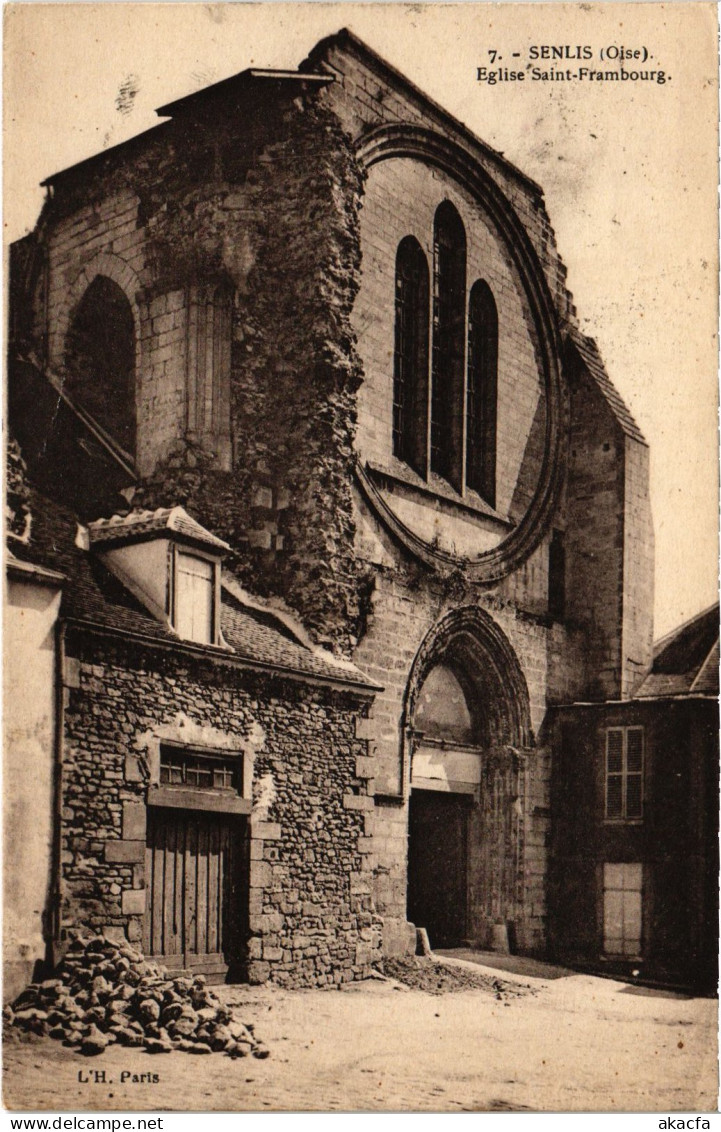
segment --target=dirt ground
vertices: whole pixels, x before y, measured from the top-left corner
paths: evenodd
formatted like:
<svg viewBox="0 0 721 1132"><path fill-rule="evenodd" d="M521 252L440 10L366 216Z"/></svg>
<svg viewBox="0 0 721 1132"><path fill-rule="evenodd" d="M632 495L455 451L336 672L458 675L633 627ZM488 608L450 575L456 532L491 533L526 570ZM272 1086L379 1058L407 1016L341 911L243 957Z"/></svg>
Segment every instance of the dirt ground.
<svg viewBox="0 0 721 1132"><path fill-rule="evenodd" d="M85 1058L49 1038L7 1041L4 1048L4 1104L13 1111L398 1111L717 1111L717 1002L634 986L530 963L499 971L462 963L458 968L484 975L478 987L466 990L464 978L449 981L460 988L440 994L374 980L351 985L340 991L290 991L242 986L216 988L219 994L271 1049L270 1058L233 1060L216 1054L200 1058L177 1052L156 1056L114 1045L100 1057Z"/></svg>

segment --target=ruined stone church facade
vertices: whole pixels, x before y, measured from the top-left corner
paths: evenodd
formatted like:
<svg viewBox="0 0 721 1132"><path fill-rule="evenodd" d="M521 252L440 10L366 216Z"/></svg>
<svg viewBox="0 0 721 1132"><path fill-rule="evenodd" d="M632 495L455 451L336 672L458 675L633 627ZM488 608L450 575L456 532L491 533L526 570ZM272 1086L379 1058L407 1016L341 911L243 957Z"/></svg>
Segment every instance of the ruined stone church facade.
<svg viewBox="0 0 721 1132"><path fill-rule="evenodd" d="M653 550L646 443L604 370L596 345L581 333L540 187L444 111L345 30L318 44L296 72L250 70L161 108L158 127L48 179L46 202L34 233L14 247L11 347L17 365L10 396L23 451L40 490L69 504L92 533L123 504L138 514L180 507L226 548L226 564L239 585L272 608L291 610L337 669L315 674L332 682L348 671L347 702L323 758L358 759L341 789L357 841L328 861L366 902L349 928L393 954L413 947L416 926L425 926L436 946L470 942L540 953L546 948L551 765L550 714L557 705L628 698L651 660ZM47 382L94 437L69 459L63 448L61 484L46 446L35 451L24 393L34 381ZM264 838L236 867L263 874L262 891L287 888L283 847L290 838L272 801L287 792L283 822L294 823L292 790L271 757L264 769ZM268 951L251 950L261 978L294 963L277 938L292 910L279 896ZM137 917L149 916L141 854L120 882L139 894L124 905ZM232 732L234 708L215 711L210 693L193 726ZM306 803L346 848L348 834L322 809L323 769ZM267 715L280 692L265 707L251 695L243 710ZM253 916L265 914L251 903L241 930L254 935ZM143 843L147 823L139 818L128 842ZM258 803L258 781L245 781L249 805ZM302 747L290 754L285 749L302 781ZM141 774L133 800L146 806ZM306 982L317 979L304 953Z"/></svg>

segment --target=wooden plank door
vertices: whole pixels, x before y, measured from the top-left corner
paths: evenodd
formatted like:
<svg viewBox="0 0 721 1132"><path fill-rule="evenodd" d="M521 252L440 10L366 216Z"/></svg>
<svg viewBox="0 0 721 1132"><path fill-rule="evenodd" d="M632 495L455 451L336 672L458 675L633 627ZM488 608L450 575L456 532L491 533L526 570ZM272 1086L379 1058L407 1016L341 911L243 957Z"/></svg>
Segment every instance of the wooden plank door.
<svg viewBox="0 0 721 1132"><path fill-rule="evenodd" d="M148 812L146 855L146 912L144 930L144 948L147 955L161 959L170 969L193 969L211 976L224 977L230 964L237 958L241 941L243 895L247 888L247 871L244 867L244 820L229 815L151 806Z"/></svg>

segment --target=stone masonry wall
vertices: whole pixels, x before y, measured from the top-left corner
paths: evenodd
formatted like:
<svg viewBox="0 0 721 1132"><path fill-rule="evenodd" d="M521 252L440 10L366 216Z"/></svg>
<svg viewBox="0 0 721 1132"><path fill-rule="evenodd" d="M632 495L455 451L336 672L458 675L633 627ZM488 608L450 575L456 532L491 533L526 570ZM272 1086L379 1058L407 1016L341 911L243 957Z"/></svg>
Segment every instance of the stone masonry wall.
<svg viewBox="0 0 721 1132"><path fill-rule="evenodd" d="M95 928L115 924L134 942L141 939L146 896L144 869L147 783L158 773L152 753L164 739L248 754L254 762L248 900L249 931L247 973L252 982L269 980L285 985L324 985L366 976L380 946L380 922L370 898L369 821L374 802L368 791L372 768L365 741L355 735L361 704L347 695L277 680L204 661L76 636L67 642L62 857L64 928L82 923Z"/></svg>
<svg viewBox="0 0 721 1132"><path fill-rule="evenodd" d="M347 651L360 629L366 581L348 552L354 536L351 488L356 392L362 376L350 315L359 284L360 250L358 218L363 178L350 141L331 109L320 107L312 95L254 100L251 91L239 134L237 115L211 112L201 121L178 118L55 182L43 219L49 264L48 351L51 368L62 374L68 329L81 296L97 274L107 275L121 287L132 306L136 326L137 464L141 477L134 506L185 505L205 525L229 541L236 551L235 569L255 592L281 592L320 641ZM199 288L221 287L231 296L229 390L220 394L230 408L234 458L214 459L211 443L199 445L188 426L191 296Z"/></svg>
<svg viewBox="0 0 721 1132"><path fill-rule="evenodd" d="M579 694L617 694L620 678L623 569L623 443L617 423L590 384L574 392L569 490L551 523L566 532L568 621L552 621L547 612L549 531L519 570L493 587L470 587L462 568L445 575L422 568L377 524L352 486L357 433L361 454L390 452L394 252L420 194L426 213L450 192L472 231L469 281L483 273L483 255L493 250L505 355L498 415L508 441L499 446L499 496L516 522L533 494L542 457L545 409L532 319L521 287L476 205L435 170L403 159L374 165L367 180L354 154L357 141L374 126L401 122L434 130L468 150L505 193L536 249L560 318L573 321L575 312L540 189L353 47L336 41L316 48L308 65L333 71L338 81L318 94L248 100L239 134L238 115L221 106L196 119L177 118L80 175L60 181L43 220L50 239L51 357L60 358L63 322L91 272L104 270L134 296L138 333L140 482L133 506L182 505L234 548L228 563L252 591L283 597L320 641L348 655L383 687L367 720L325 693L277 691L259 678L146 664L88 656L69 695L66 873L70 917L107 917L137 933L143 899L142 861L108 860L104 829L123 842L124 805L143 805L144 781L130 781L115 722L120 707L123 753L150 729L174 727L179 712L196 725L247 738L257 722L266 741L256 757L256 799L263 817L251 820L250 977L315 984L360 973L377 943L376 912L383 915L386 948L406 947L408 769L400 766L402 710L411 664L426 635L447 610L476 601L503 628L526 679L537 746L528 754L520 819L522 947L537 950L544 940L549 763L542 730L547 706ZM230 386L234 467L227 471L185 434L188 287L216 282L232 290ZM382 179L383 165L397 167L390 193L370 191L367 217L361 211L365 188ZM627 583L629 599L642 601L645 564ZM631 493L643 493L641 464Z"/></svg>
<svg viewBox="0 0 721 1132"><path fill-rule="evenodd" d="M447 174L420 161L402 158L381 161L370 169L365 188L361 225L364 275L353 315L364 366L364 381L358 396L358 448L361 459L392 466L392 389L395 310L395 262L398 245L405 236L414 235L423 249L430 273L433 269L434 214L442 200L451 200L460 214L466 234L466 310L472 285L481 278L491 288L499 313L497 433L496 452L496 511L516 523L526 511L539 480L545 424L545 393L539 367L535 329L527 300L510 257L480 205ZM440 536L445 544L454 540L457 517L445 516ZM504 533L495 522L490 525L497 541Z"/></svg>
<svg viewBox="0 0 721 1132"><path fill-rule="evenodd" d="M632 695L651 663L653 646L654 542L654 532L648 488L649 478L649 448L627 435L624 442L624 558L622 676L621 697L626 698Z"/></svg>
<svg viewBox="0 0 721 1132"><path fill-rule="evenodd" d="M575 319L575 307L566 286L566 269L557 251L555 235L545 208L542 190L490 148L469 137L461 127L456 127L440 109L431 107L418 95L399 86L381 64L376 63L362 48L357 49L341 34L330 41L322 41L311 54L309 61L314 68L334 74L336 82L321 95L332 107L349 133L357 138L376 126L401 122L429 128L469 149L506 195L525 227L541 262L561 317Z"/></svg>
<svg viewBox="0 0 721 1132"><path fill-rule="evenodd" d="M528 685L532 725L538 735L545 719L552 634L563 634L560 627L549 628L542 619L522 614L514 603L496 594L482 593L465 583L462 574L441 579L404 560L377 523L366 514L359 526L359 550L377 570L364 635L354 655L354 662L384 689L377 694L361 733L368 737L374 762L376 805L373 821L374 893L377 910L384 920L384 948L401 950L407 945L406 922L409 768L400 766L403 708L411 666L426 635L447 612L463 605L478 603L502 628L516 653ZM548 749L537 747L526 756L522 826L521 886L516 906L518 945L527 950L540 950L545 937L545 867L548 831L550 761ZM478 876L489 863L479 858Z"/></svg>
<svg viewBox="0 0 721 1132"><path fill-rule="evenodd" d="M582 376L573 394L573 404L568 495L567 566L568 589L567 608L569 619L585 627L587 670L591 676L585 695L592 698L618 698L621 692L621 633L622 629L624 481L623 465L624 437L617 423L588 379Z"/></svg>

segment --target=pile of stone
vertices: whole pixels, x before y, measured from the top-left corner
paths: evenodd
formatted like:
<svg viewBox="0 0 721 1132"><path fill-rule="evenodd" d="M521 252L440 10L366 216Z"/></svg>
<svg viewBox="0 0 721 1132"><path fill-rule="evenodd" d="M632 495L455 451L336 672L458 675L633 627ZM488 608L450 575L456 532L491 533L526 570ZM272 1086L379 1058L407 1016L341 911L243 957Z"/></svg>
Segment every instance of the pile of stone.
<svg viewBox="0 0 721 1132"><path fill-rule="evenodd" d="M148 1053L163 1053L180 1050L193 1054L224 1053L234 1058L246 1056L267 1057L269 1051L254 1036L253 1027L236 1020L206 986L204 977L170 977L165 969L149 962L127 943L119 943L100 937L75 935L55 977L27 987L4 1013L6 1022L25 1031L58 1039L88 1056L100 1054L112 1043L144 1048Z"/></svg>

